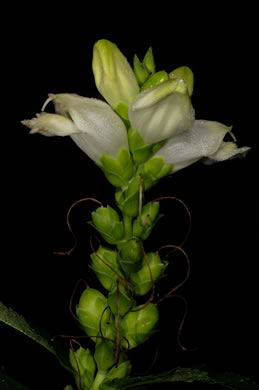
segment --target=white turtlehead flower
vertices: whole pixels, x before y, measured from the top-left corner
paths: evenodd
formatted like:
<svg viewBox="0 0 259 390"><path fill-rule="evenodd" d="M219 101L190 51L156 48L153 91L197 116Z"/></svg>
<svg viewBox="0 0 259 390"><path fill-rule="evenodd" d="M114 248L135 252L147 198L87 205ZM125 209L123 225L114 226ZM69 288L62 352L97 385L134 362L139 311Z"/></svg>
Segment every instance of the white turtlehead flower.
<svg viewBox="0 0 259 390"><path fill-rule="evenodd" d="M95 79L96 87L109 104L115 109L119 103L123 103L129 105L139 92L139 87L134 73L125 56L121 52L116 45L108 40L103 40L96 41L93 51L93 71Z"/></svg>
<svg viewBox="0 0 259 390"><path fill-rule="evenodd" d="M187 85L183 79L172 79L144 91L137 96L129 107L129 118L132 128L140 133L146 144L152 144L178 135L192 127L194 122L194 112L188 92Z"/></svg>
<svg viewBox="0 0 259 390"><path fill-rule="evenodd" d="M238 148L234 142L227 142L223 141L225 135L231 131L231 127L228 127L218 122L202 120L195 120L193 127L180 134L170 138L167 142L153 157L159 156L164 158L164 163L173 164L173 173L188 166L203 158L205 163L207 164L219 161L223 161L239 155L245 155L250 148L246 147Z"/></svg>
<svg viewBox="0 0 259 390"><path fill-rule="evenodd" d="M128 141L126 128L123 122L107 103L95 99L83 97L75 94L50 94L43 108L43 110L50 101L54 103L56 114L50 114L43 112L32 119L22 121L22 123L31 129L30 133L38 133L48 136L70 136L73 140L90 158L96 162L100 162L100 157L105 154L115 159L121 149L128 149Z"/></svg>

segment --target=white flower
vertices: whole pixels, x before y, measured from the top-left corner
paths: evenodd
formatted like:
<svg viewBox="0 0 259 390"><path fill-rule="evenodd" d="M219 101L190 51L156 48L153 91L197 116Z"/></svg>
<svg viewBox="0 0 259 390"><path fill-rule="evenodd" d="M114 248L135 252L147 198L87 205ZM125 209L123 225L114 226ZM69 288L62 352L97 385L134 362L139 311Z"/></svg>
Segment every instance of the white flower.
<svg viewBox="0 0 259 390"><path fill-rule="evenodd" d="M152 144L169 138L177 135L187 130L193 126L194 120L194 110L192 106L185 81L182 79L173 79L148 89L138 95L137 96L129 107L129 118L132 128L140 133L146 144Z"/></svg>
<svg viewBox="0 0 259 390"><path fill-rule="evenodd" d="M48 99L43 107L44 109L49 101L53 101L55 106L56 114L50 114L43 112L32 119L22 121L23 124L30 128L32 133L38 132L44 135L50 136L54 135L61 136L65 136L70 135L73 140L90 158L96 162L100 162L100 158L104 153L115 159L122 148L128 149L128 141L126 128L123 122L107 103L94 99L82 97L74 94L50 94Z"/></svg>
<svg viewBox="0 0 259 390"><path fill-rule="evenodd" d="M107 40L100 40L95 43L93 51L93 71L97 88L102 95L111 106L115 109L119 103L123 103L129 105L131 102L139 92L139 87L134 73L125 56L123 55L115 44Z"/></svg>
<svg viewBox="0 0 259 390"><path fill-rule="evenodd" d="M223 161L232 157L245 154L251 148L247 147L238 148L234 142L227 142L223 141L224 136L231 131L231 127L228 127L218 122L201 120L196 120L193 127L180 134L170 138L167 142L154 156L154 157L158 156L163 157L165 163L173 164L173 172L175 172L190 165L203 158L205 163L210 163L218 161Z"/></svg>

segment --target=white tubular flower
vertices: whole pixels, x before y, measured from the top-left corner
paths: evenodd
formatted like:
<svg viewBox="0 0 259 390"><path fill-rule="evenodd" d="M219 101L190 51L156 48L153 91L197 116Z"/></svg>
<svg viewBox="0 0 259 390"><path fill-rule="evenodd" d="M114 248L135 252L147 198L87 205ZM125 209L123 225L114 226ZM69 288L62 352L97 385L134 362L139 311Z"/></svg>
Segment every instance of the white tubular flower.
<svg viewBox="0 0 259 390"><path fill-rule="evenodd" d="M239 155L244 155L251 148L247 147L238 148L234 142L227 142L223 141L224 136L231 131L231 127L228 127L218 122L201 120L196 120L192 128L168 140L168 141L154 156L164 157L164 163L173 164L173 173L190 165L203 158L204 158L204 163L210 163L218 161L223 161Z"/></svg>
<svg viewBox="0 0 259 390"><path fill-rule="evenodd" d="M50 94L43 108L43 110L50 101L53 101L57 114L50 114L43 112L32 119L22 121L22 123L31 129L31 133L39 132L44 135L51 136L51 135L64 136L70 135L73 140L90 158L96 162L100 162L100 157L105 154L115 159L122 148L128 150L127 132L123 122L107 103L94 99L82 97L74 94Z"/></svg>
<svg viewBox="0 0 259 390"><path fill-rule="evenodd" d="M93 51L93 70L96 86L99 91L109 104L115 109L119 103L123 103L129 105L131 102L139 92L139 87L134 73L125 56L121 52L115 44L107 40L100 40L95 43Z"/></svg>
<svg viewBox="0 0 259 390"><path fill-rule="evenodd" d="M129 118L132 128L140 133L146 144L152 144L175 136L191 128L194 122L194 112L188 92L186 84L183 79L172 79L147 90L139 94L132 103L129 108Z"/></svg>

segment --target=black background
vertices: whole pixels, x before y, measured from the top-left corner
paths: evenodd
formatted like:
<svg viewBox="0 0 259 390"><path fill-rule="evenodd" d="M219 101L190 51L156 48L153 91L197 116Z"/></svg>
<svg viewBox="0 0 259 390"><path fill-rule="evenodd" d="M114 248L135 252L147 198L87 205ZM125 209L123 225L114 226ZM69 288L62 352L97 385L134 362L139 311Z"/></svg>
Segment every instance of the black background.
<svg viewBox="0 0 259 390"><path fill-rule="evenodd" d="M73 202L83 197L93 197L113 206L113 187L105 181L101 171L67 138L49 138L38 135L28 136L28 129L20 124L20 120L30 118L39 111L49 92L73 92L90 97L98 97L91 70L92 46L97 39L105 38L114 41L131 62L136 52L141 59L152 44L158 70L171 70L181 65L191 66L195 76L193 103L198 119L216 120L232 126L239 145L253 147L245 159L239 159L208 167L196 164L166 179L146 194L147 200L166 195L179 196L188 206L192 215L192 231L185 246L191 262L191 278L179 292L188 300L189 308L181 341L187 348L198 347L195 352L183 352L176 344L177 333L184 311L182 300L171 300L161 303L160 334L133 354L135 364L134 373L144 372L152 362L158 344L158 359L152 372L178 366L208 364L211 369L231 370L254 378L258 377L258 265L257 243L258 234L257 155L259 146L256 139L258 110L256 101L258 78L255 60L255 30L253 22L253 10L231 10L207 8L197 15L193 10L158 5L141 10L134 5L121 4L113 10L100 4L85 7L71 4L66 9L63 4L58 12L51 6L37 9L25 8L5 11L6 27L3 33L2 84L2 189L1 216L2 226L0 300L40 328L46 328L51 335L82 335L69 311L69 301L76 282L81 278L94 287L100 288L88 266L90 253L89 240L92 230L87 224L95 204L81 204L71 214L71 223L79 241L77 250L70 257L53 255L53 251L69 249L74 243L66 227L66 212ZM32 389L61 389L72 380L51 354L4 324L0 324L0 364L8 374L25 383ZM161 211L168 214L154 231L154 236L147 244L148 250L155 250L163 244L180 244L188 228L188 219L182 207L176 202L163 201ZM179 254L170 261L168 282L162 281L163 288L178 282L184 277L184 262Z"/></svg>

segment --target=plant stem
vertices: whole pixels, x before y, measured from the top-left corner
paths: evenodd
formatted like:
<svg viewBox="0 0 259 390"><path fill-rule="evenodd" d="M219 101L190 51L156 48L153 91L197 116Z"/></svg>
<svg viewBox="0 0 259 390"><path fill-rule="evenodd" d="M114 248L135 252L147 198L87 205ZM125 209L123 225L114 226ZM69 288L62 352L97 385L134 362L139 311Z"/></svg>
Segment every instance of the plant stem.
<svg viewBox="0 0 259 390"><path fill-rule="evenodd" d="M99 385L102 383L106 376L107 372L108 371L100 371L102 370L98 371L95 378L91 388L90 390L97 390L99 389Z"/></svg>
<svg viewBox="0 0 259 390"><path fill-rule="evenodd" d="M123 219L125 232L125 237L126 239L130 239L132 236L132 217L126 216L128 215L123 215Z"/></svg>

